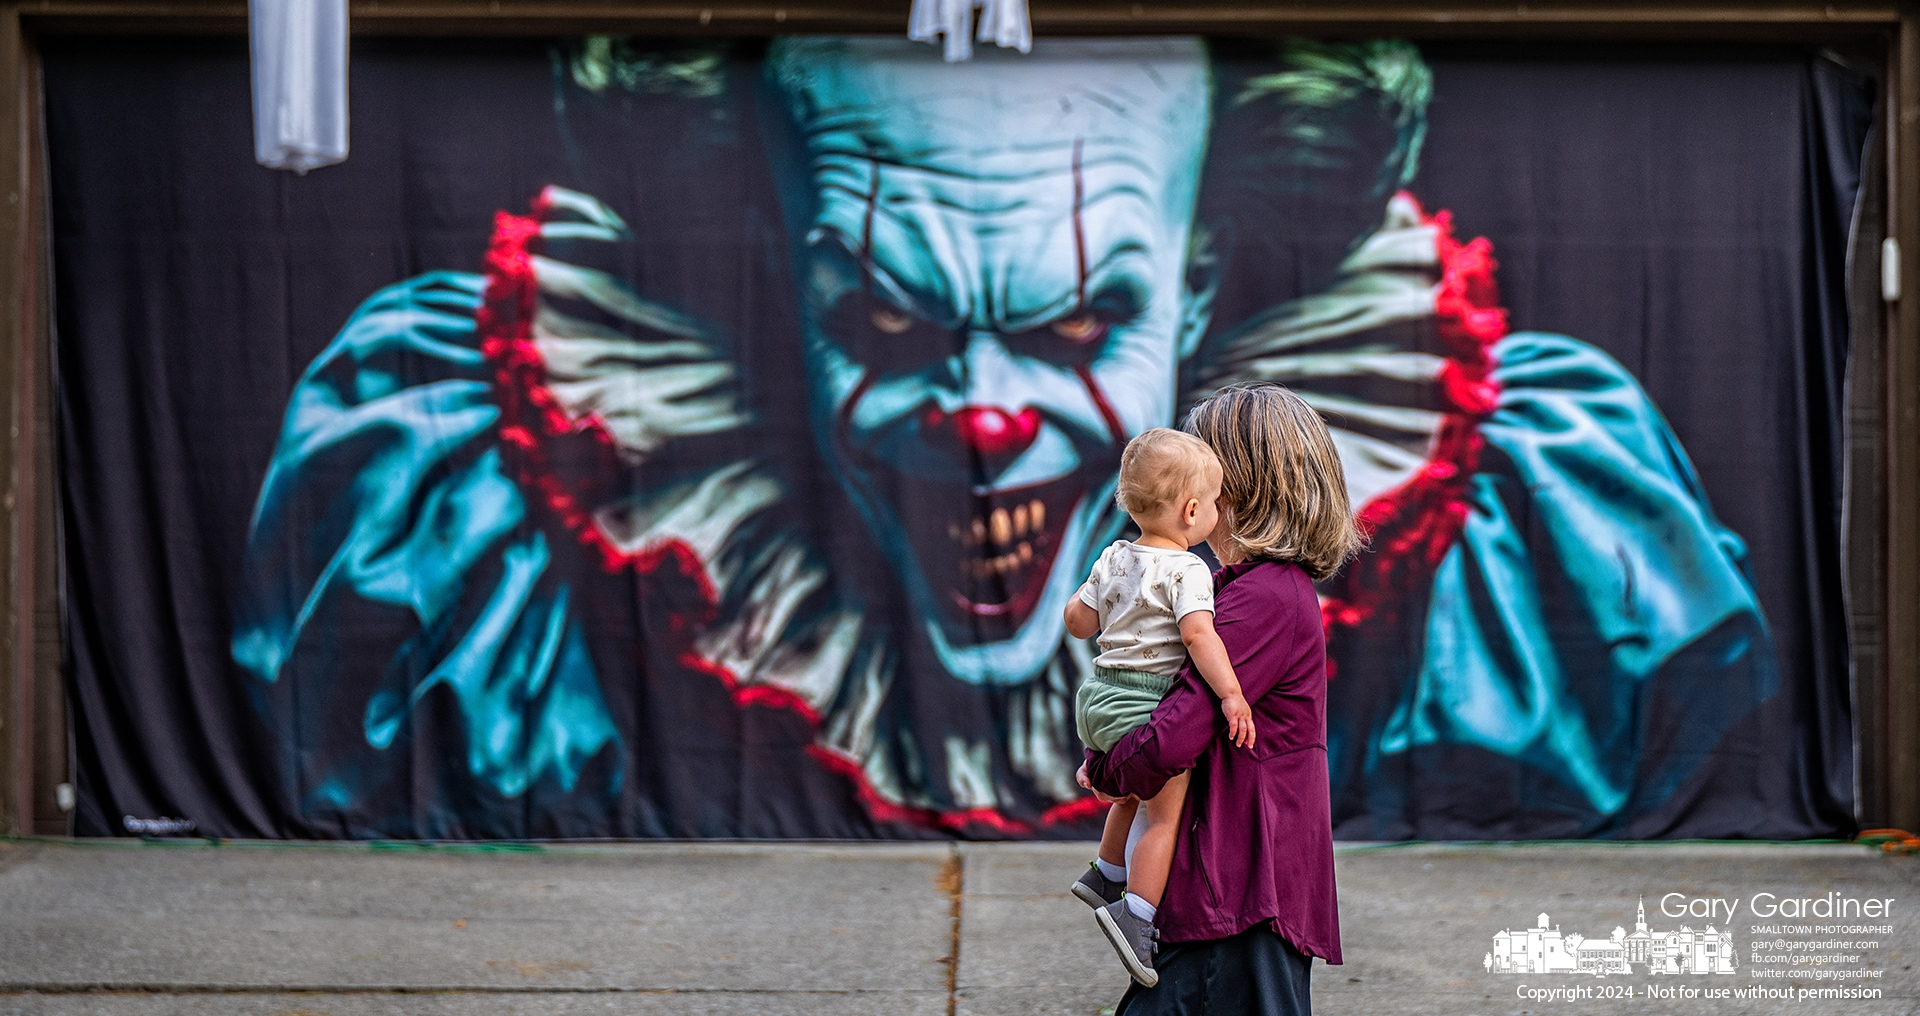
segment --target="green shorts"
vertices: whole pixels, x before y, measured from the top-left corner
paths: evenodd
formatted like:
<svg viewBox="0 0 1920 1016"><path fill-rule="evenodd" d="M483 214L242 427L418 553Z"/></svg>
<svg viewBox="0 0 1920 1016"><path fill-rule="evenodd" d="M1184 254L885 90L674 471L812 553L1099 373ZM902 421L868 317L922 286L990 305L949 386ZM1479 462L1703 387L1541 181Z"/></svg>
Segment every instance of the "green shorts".
<svg viewBox="0 0 1920 1016"><path fill-rule="evenodd" d="M1096 666L1094 674L1081 684L1076 696L1076 723L1079 737L1087 747L1104 752L1110 750L1125 734L1146 723L1154 710L1172 687L1175 678L1141 671Z"/></svg>

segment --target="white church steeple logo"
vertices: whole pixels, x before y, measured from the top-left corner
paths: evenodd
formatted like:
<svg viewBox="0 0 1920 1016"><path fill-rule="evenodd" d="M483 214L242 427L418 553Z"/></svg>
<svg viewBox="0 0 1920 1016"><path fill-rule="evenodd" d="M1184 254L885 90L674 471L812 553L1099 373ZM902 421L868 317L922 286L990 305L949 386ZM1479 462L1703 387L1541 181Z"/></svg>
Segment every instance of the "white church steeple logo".
<svg viewBox="0 0 1920 1016"><path fill-rule="evenodd" d="M1489 973L1547 974L1558 973L1594 975L1631 974L1639 967L1645 974L1734 974L1736 957L1730 931L1720 931L1710 924L1701 932L1684 925L1676 932L1649 930L1642 898L1636 917L1635 930L1631 933L1617 926L1606 939L1588 938L1578 933L1562 933L1546 913L1539 914L1534 927L1519 930L1505 929L1493 936L1493 948L1482 961Z"/></svg>

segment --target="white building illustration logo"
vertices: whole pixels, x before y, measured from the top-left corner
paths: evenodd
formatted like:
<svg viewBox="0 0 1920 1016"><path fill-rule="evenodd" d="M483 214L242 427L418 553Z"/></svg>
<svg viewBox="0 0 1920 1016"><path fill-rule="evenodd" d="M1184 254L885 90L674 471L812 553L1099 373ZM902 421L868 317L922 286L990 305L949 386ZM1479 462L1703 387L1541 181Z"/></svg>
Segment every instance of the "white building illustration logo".
<svg viewBox="0 0 1920 1016"><path fill-rule="evenodd" d="M1607 939L1591 939L1577 933L1563 934L1545 912L1538 915L1536 926L1518 931L1507 929L1493 935L1493 948L1482 961L1489 973L1548 974L1552 973L1585 974L1602 977L1614 974L1632 974L1638 965L1648 975L1673 974L1734 974L1736 960L1731 931L1719 931L1710 923L1702 932L1683 925L1676 931L1649 930L1642 899L1632 934L1617 926Z"/></svg>

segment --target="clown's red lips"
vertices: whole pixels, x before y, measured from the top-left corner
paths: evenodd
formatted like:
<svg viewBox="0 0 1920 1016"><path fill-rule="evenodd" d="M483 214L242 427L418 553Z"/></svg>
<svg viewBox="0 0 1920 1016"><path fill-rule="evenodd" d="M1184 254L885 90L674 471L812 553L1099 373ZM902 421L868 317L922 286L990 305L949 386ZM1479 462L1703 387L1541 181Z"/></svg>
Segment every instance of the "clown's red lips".
<svg viewBox="0 0 1920 1016"><path fill-rule="evenodd" d="M905 481L918 488L914 500L926 507L904 518L906 532L929 584L945 608L945 620L951 629L972 633L979 643L1008 639L1028 620L1044 591L1069 519L1087 492L1085 481L1076 475L1054 481L982 494L956 486L937 491L934 485Z"/></svg>
<svg viewBox="0 0 1920 1016"><path fill-rule="evenodd" d="M899 518L924 575L941 606L945 625L964 642L983 643L1008 639L1029 619L1043 593L1068 521L1087 491L1086 481L1077 473L1046 482L996 490L988 482L942 483L893 472ZM965 467L963 474L982 482L1002 474L1037 440L1044 421L1032 406L1011 411L997 406L971 405L949 412L930 406L918 416L918 437L929 453L945 456Z"/></svg>

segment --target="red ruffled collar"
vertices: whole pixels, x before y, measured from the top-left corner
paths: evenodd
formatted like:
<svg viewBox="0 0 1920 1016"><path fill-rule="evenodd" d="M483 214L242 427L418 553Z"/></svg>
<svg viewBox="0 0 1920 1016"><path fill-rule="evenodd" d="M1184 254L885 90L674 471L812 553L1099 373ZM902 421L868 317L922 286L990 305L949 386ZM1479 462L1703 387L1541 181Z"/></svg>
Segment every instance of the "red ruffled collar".
<svg viewBox="0 0 1920 1016"><path fill-rule="evenodd" d="M1494 411L1501 391L1493 376L1492 346L1508 334L1508 314L1499 303L1492 244L1483 236L1462 244L1454 235L1451 214L1443 209L1430 216L1421 210L1421 222L1433 225L1441 279L1435 295L1434 327L1448 358L1437 380L1445 410L1426 466L1411 479L1359 506L1355 519L1370 546L1333 580L1321 611L1328 633L1376 619L1387 621L1397 616L1397 606L1432 581L1433 572L1464 527L1468 512L1469 485L1484 445L1478 426ZM1411 193L1398 196L1420 208Z"/></svg>

